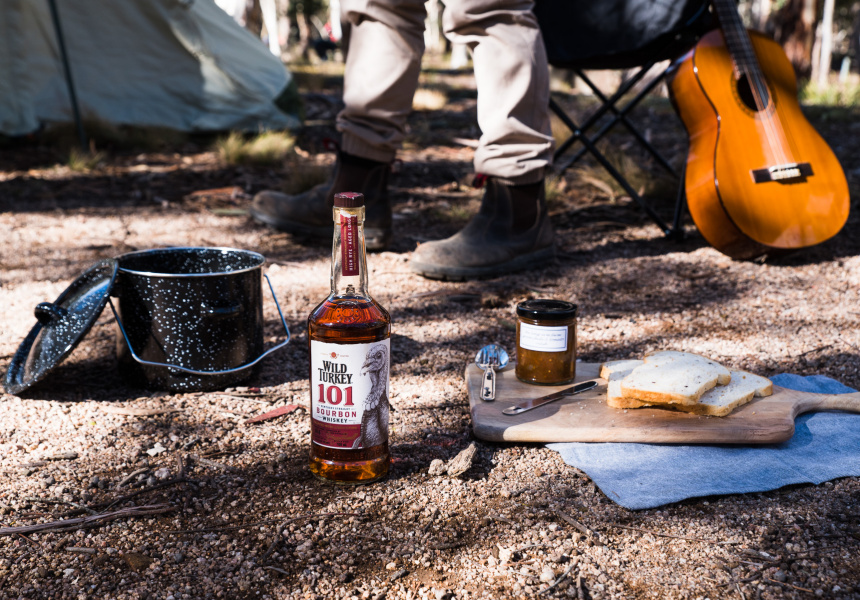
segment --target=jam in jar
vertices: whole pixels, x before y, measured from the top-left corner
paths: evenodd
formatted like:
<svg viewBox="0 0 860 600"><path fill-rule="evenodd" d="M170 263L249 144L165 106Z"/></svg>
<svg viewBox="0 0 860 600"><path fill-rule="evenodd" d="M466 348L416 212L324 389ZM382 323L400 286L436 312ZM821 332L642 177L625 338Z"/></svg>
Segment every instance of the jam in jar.
<svg viewBox="0 0 860 600"><path fill-rule="evenodd" d="M517 316L517 362L515 374L523 382L545 385L554 385L572 382L575 376L576 356L576 318L577 306L570 302L551 299L535 299L519 303L516 310Z"/></svg>

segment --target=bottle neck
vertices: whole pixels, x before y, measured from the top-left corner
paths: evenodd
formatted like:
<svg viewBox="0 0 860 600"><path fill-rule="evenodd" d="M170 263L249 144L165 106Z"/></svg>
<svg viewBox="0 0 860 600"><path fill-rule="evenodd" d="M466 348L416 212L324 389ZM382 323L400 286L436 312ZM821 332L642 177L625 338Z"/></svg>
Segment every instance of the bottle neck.
<svg viewBox="0 0 860 600"><path fill-rule="evenodd" d="M365 207L351 208L334 207L333 211L334 225L334 237L332 253L331 292L332 296L370 298L367 286L367 273L364 228Z"/></svg>

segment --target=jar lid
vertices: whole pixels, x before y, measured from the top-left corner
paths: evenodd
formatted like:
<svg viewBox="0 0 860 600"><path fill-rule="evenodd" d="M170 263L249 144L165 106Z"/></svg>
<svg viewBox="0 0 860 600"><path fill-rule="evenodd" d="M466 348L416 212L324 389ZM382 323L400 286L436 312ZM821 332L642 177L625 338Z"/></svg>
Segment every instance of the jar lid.
<svg viewBox="0 0 860 600"><path fill-rule="evenodd" d="M559 321L571 319L576 317L577 305L566 301L550 299L534 299L521 302L517 306L516 312L518 316L524 317L537 320L544 320Z"/></svg>
<svg viewBox="0 0 860 600"><path fill-rule="evenodd" d="M105 259L92 266L70 284L53 303L43 302L35 307L37 322L19 347L8 367L4 383L5 391L10 394L19 394L43 379L67 357L95 323L108 301L108 297L117 272L117 260Z"/></svg>

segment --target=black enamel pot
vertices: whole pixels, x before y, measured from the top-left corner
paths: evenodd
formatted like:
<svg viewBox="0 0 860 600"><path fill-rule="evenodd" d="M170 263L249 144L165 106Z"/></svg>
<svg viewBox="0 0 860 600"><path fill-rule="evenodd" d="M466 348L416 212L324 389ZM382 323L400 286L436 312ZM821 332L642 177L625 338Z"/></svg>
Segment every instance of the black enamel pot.
<svg viewBox="0 0 860 600"><path fill-rule="evenodd" d="M117 306L111 301L117 324L117 350L120 373L128 383L150 389L182 391L206 391L233 386L250 378L263 358L289 342L290 333L269 281L269 286L286 332L286 340L267 350L263 350L262 271L265 260L259 253L229 248L166 248L129 253L118 257L117 276L110 295L117 299Z"/></svg>

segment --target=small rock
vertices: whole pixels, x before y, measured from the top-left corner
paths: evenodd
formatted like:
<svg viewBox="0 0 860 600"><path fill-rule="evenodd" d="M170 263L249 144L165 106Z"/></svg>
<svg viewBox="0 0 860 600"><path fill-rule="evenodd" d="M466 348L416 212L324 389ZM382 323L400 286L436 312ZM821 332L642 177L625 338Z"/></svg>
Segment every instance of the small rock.
<svg viewBox="0 0 860 600"><path fill-rule="evenodd" d="M543 567L539 578L541 582L548 583L554 581L556 577L556 574L552 568L547 565Z"/></svg>
<svg viewBox="0 0 860 600"><path fill-rule="evenodd" d="M37 566L36 572L37 576L41 578L45 578L48 574L48 569L43 566L39 566L38 568Z"/></svg>
<svg viewBox="0 0 860 600"><path fill-rule="evenodd" d="M48 475L43 481L46 487L54 485L56 482L54 478L52 476Z"/></svg>
<svg viewBox="0 0 860 600"><path fill-rule="evenodd" d="M289 457L287 453L280 453L277 457L277 462L282 463L284 463L288 461Z"/></svg>
<svg viewBox="0 0 860 600"><path fill-rule="evenodd" d="M184 560L185 556L182 552L177 552L173 555L173 559L174 563L180 563Z"/></svg>
<svg viewBox="0 0 860 600"><path fill-rule="evenodd" d="M477 448L474 442L462 451L448 463L447 472L449 476L456 477L468 471L471 467L475 456L477 452Z"/></svg>
<svg viewBox="0 0 860 600"><path fill-rule="evenodd" d="M146 484L149 488L150 487L156 484L157 480L154 476L150 475L146 480Z"/></svg>
<svg viewBox="0 0 860 600"><path fill-rule="evenodd" d="M386 570L392 571L396 569L396 564L395 562L391 562L386 565Z"/></svg>
<svg viewBox="0 0 860 600"><path fill-rule="evenodd" d="M150 449L146 450L146 453L150 456L156 456L168 450L160 442L156 442L156 444Z"/></svg>
<svg viewBox="0 0 860 600"><path fill-rule="evenodd" d="M145 555L138 553L130 552L122 555L123 559L130 568L135 571L142 571L147 569L153 561L153 559Z"/></svg>
<svg viewBox="0 0 860 600"><path fill-rule="evenodd" d="M499 548L499 554L498 558L500 564L503 565L510 561L514 552L508 548Z"/></svg>
<svg viewBox="0 0 860 600"><path fill-rule="evenodd" d="M447 469L445 462L439 459L434 459L431 463L428 470L428 474L432 476L437 476L446 473Z"/></svg>
<svg viewBox="0 0 860 600"><path fill-rule="evenodd" d="M155 477L160 480L165 480L169 478L171 474L170 469L166 467L162 467L155 472Z"/></svg>
<svg viewBox="0 0 860 600"><path fill-rule="evenodd" d="M55 461L70 460L74 460L78 458L78 452L67 452L61 453L47 457L47 460Z"/></svg>
<svg viewBox="0 0 860 600"><path fill-rule="evenodd" d="M69 577L76 572L74 568L68 568L63 570L63 576L65 577Z"/></svg>
<svg viewBox="0 0 860 600"><path fill-rule="evenodd" d="M787 578L787 576L785 572L781 570L779 570L774 573L774 577L773 578L777 581L781 582L785 582Z"/></svg>
<svg viewBox="0 0 860 600"><path fill-rule="evenodd" d="M390 577L390 581L395 581L401 578L406 576L409 572L405 569L401 569L393 573Z"/></svg>

